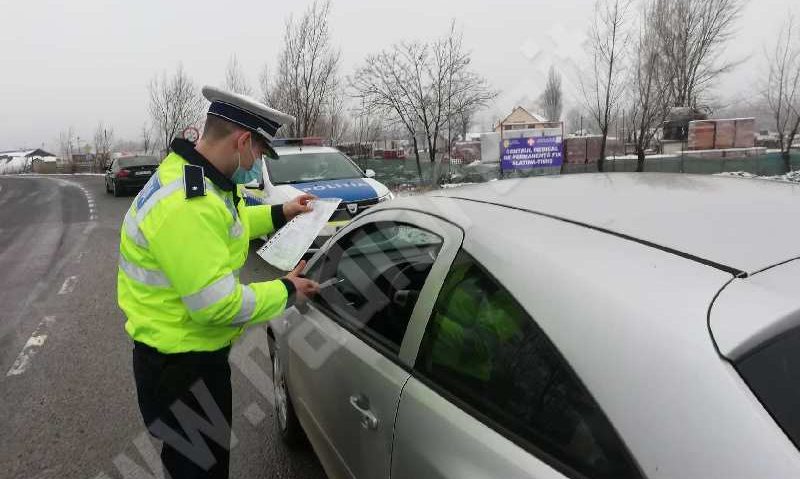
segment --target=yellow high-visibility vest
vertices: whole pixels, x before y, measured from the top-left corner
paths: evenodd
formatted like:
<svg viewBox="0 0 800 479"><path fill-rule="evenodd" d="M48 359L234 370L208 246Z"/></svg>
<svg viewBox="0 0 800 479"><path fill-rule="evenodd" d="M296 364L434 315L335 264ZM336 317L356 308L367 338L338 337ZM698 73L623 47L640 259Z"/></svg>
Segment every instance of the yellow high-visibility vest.
<svg viewBox="0 0 800 479"><path fill-rule="evenodd" d="M250 240L268 234L274 230L271 206L245 206L244 199L234 205L234 191L224 191L205 176L205 196L189 197L184 178L186 159L174 152L168 155L133 202L125 217L121 233L117 291L119 305L127 317L125 328L130 337L165 353L215 351L230 345L247 326L268 321L281 313L286 306L291 288L282 280L244 284L239 282L239 272L247 258Z"/></svg>

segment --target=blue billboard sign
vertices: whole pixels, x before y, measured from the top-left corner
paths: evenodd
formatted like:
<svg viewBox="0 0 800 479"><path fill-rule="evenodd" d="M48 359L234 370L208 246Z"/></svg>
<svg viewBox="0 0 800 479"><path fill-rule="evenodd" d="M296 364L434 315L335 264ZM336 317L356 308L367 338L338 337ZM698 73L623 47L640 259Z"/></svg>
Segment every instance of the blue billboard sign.
<svg viewBox="0 0 800 479"><path fill-rule="evenodd" d="M561 136L536 137L507 139L501 141L501 148L500 157L502 170L520 170L537 168L560 167L563 163L563 140Z"/></svg>

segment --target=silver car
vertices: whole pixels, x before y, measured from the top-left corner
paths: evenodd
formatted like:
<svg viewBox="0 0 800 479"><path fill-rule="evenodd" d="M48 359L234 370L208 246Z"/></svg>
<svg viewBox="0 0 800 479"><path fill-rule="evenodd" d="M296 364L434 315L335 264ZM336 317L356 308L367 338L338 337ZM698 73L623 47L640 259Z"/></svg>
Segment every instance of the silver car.
<svg viewBox="0 0 800 479"><path fill-rule="evenodd" d="M304 431L330 478L615 478L800 478L800 186L753 180L681 175L613 174L510 180L393 201L367 211L328 241L308 265L307 275L325 284L321 296L268 324L280 433L290 443L303 442Z"/></svg>

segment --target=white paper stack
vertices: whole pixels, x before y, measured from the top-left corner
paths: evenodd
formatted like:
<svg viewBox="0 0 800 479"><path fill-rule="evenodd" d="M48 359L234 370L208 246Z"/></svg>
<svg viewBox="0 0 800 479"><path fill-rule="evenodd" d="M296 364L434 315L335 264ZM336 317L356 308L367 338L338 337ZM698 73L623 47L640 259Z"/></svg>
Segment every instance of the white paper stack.
<svg viewBox="0 0 800 479"><path fill-rule="evenodd" d="M263 259L273 266L284 271L291 271L303 257L335 211L342 199L329 199L316 199L311 203L312 211L297 216L275 233L257 253Z"/></svg>

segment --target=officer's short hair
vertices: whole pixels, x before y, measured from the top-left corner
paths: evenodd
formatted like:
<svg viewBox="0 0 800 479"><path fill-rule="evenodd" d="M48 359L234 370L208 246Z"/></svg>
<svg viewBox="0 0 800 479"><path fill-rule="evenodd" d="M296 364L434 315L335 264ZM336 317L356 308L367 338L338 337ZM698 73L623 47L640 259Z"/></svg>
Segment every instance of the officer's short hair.
<svg viewBox="0 0 800 479"><path fill-rule="evenodd" d="M203 137L209 140L214 141L221 140L238 131L246 131L245 129L233 123L227 121L214 115L207 115L203 133ZM253 135L253 140L263 145L267 142L259 135Z"/></svg>
<svg viewBox="0 0 800 479"><path fill-rule="evenodd" d="M203 137L210 140L220 140L225 138L233 133L244 129L232 123L213 115L208 115L205 124L203 132Z"/></svg>

